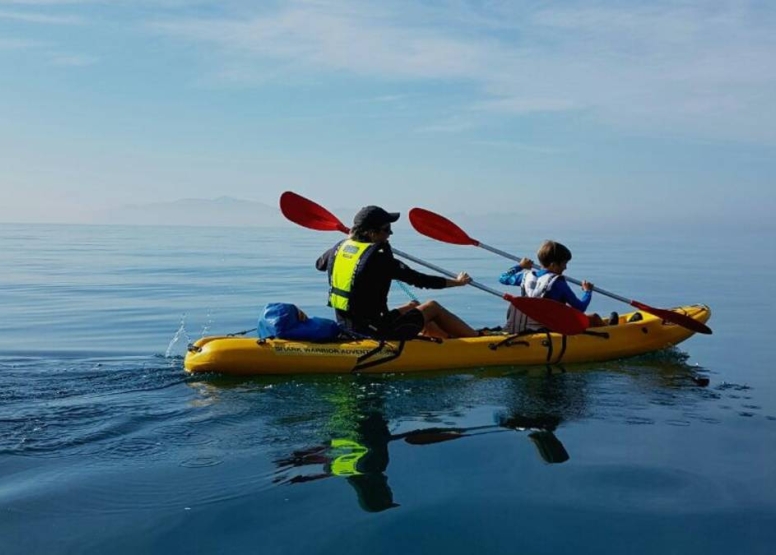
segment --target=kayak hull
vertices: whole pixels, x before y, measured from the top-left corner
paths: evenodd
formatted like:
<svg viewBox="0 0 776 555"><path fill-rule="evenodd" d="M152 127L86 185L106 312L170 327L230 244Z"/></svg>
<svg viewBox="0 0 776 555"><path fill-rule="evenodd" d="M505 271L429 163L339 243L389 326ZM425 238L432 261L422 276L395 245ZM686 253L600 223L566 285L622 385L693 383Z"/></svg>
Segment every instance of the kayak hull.
<svg viewBox="0 0 776 555"><path fill-rule="evenodd" d="M692 331L643 312L641 321L627 322L632 313L623 315L618 325L592 328L582 335L568 336L552 333L536 333L517 337L499 334L470 338L450 339L439 342L416 340L404 342L367 340L318 343L273 339L263 341L253 337L220 336L204 337L190 345L184 363L186 371L192 373L217 373L233 375L280 375L414 372L494 366L515 366L606 361L643 354L671 347L695 335ZM691 305L674 309L700 322L707 323L712 313L705 305Z"/></svg>

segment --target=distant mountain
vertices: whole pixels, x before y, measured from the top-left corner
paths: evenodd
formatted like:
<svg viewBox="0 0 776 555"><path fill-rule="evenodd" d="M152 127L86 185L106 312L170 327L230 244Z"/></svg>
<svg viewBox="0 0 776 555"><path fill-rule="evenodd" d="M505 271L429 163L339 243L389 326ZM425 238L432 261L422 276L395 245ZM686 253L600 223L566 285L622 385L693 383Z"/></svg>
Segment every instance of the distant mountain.
<svg viewBox="0 0 776 555"><path fill-rule="evenodd" d="M226 196L213 199L188 198L169 202L124 205L93 213L90 218L91 223L102 224L133 225L168 225L258 227L280 227L288 225L278 206ZM524 225L531 217L525 214L493 213L478 215L457 212L445 215L453 221L464 227L513 230L518 220ZM345 225L350 225L353 216L358 208L335 207L329 209L342 220ZM406 212L395 227L399 229L410 227Z"/></svg>
<svg viewBox="0 0 776 555"><path fill-rule="evenodd" d="M287 224L278 207L259 202L224 196L214 199L182 199L170 202L124 205L93 214L93 223L133 225L181 225L204 226L235 226L239 227L252 226L271 227Z"/></svg>
<svg viewBox="0 0 776 555"><path fill-rule="evenodd" d="M83 215L79 213L78 223L134 225L154 225L230 227L283 227L289 224L277 205L225 196L212 199L187 198L169 202L124 205ZM651 214L648 218L633 217L627 212L607 218L592 218L586 213L568 214L549 220L539 211L506 211L474 214L469 212L451 212L442 214L475 237L484 230L489 237L496 231L508 234L534 232L541 236L559 236L558 233L577 233L581 230L608 228L614 225L625 226L631 232L650 230L654 231L656 223L662 221ZM672 229L684 225L687 229L699 228L708 225L718 227L720 222L702 215L696 218L683 217L680 221L668 215ZM325 206L346 225L350 225L358 207ZM406 209L402 211L402 218L393 226L398 230L411 230ZM772 224L762 223L763 229L771 229ZM390 205L391 211L398 208Z"/></svg>

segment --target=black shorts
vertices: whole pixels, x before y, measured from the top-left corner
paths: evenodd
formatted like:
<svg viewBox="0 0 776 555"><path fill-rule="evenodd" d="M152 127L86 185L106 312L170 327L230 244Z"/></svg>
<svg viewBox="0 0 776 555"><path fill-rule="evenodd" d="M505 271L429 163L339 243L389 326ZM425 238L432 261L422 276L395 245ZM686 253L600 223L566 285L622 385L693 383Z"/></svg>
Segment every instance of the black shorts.
<svg viewBox="0 0 776 555"><path fill-rule="evenodd" d="M425 320L421 311L416 308L413 308L402 314L396 309L390 311L376 327L377 328L373 335L378 339L397 340L408 340L417 336L423 329L425 325Z"/></svg>

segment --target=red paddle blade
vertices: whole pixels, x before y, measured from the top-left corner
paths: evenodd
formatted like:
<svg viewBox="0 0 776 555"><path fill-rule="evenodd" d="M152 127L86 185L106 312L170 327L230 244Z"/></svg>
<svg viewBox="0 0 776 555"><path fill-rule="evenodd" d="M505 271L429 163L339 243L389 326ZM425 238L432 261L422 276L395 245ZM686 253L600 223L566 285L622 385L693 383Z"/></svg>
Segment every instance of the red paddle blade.
<svg viewBox="0 0 776 555"><path fill-rule="evenodd" d="M585 314L562 303L549 299L542 298L516 297L506 293L502 296L519 310L532 319L540 323L550 330L565 335L574 335L584 332L589 326L589 319Z"/></svg>
<svg viewBox="0 0 776 555"><path fill-rule="evenodd" d="M664 320L678 325L698 333L707 334L712 334L712 330L703 323L691 317L681 313L665 309L655 308L637 301L631 301L630 304L636 308L643 311L654 315Z"/></svg>
<svg viewBox="0 0 776 555"><path fill-rule="evenodd" d="M420 233L434 239L453 244L478 246L479 242L469 237L461 228L451 221L444 217L433 212L420 208L414 208L409 211L409 219L412 226Z"/></svg>
<svg viewBox="0 0 776 555"><path fill-rule="evenodd" d="M287 191L282 194L280 198L280 209L284 216L291 221L303 227L316 230L327 231L340 231L348 234L349 229L335 216L323 207L312 201L293 192Z"/></svg>

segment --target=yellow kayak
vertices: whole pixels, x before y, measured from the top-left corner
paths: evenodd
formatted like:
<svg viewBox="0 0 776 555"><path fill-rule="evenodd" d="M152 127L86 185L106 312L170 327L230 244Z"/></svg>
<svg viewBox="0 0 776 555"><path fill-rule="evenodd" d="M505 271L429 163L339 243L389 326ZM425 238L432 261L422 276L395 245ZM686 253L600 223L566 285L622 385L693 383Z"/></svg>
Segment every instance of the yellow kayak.
<svg viewBox="0 0 776 555"><path fill-rule="evenodd" d="M350 340L330 343L317 343L275 339L260 340L254 337L218 336L204 337L189 346L184 365L189 373L213 372L234 375L283 375L411 372L496 366L510 366L592 362L623 358L668 348L690 338L694 332L641 311L642 320L629 322L634 313L621 315L619 325L592 328L580 335L568 336L552 333L536 333L517 336L500 333L471 338L450 339L442 341L418 339L407 341ZM691 305L672 309L703 323L709 320L711 313L706 305Z"/></svg>

